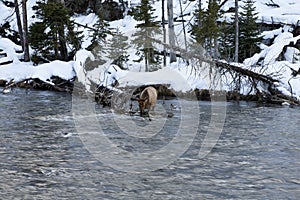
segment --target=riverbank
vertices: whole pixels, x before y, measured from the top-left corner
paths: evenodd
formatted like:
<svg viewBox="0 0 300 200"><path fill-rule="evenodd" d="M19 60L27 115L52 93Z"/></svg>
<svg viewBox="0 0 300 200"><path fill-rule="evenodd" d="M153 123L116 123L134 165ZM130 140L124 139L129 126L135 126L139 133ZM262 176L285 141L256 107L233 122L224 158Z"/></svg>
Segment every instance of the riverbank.
<svg viewBox="0 0 300 200"><path fill-rule="evenodd" d="M218 99L229 101L237 101L235 102L243 101L256 102L265 104L290 105L298 105L291 97L291 101L284 99L276 98L269 94L249 94L247 95L238 93L234 91L212 91L205 89L196 89L186 92L175 92L174 90L170 89L168 85L152 84L152 86L157 89L158 95L158 99L165 100L177 98L181 98L192 99L200 101L218 101ZM73 92L74 84L76 78L69 80L65 80L59 77L55 76L50 78L53 84L46 83L38 79L30 79L16 83L3 80L0 80L0 85L2 93L8 93L15 88L20 88L36 90L51 91L71 93ZM110 105L110 97L113 92L106 88L102 87L97 87L94 83L95 92L88 95L94 95L95 101L100 104L106 105ZM143 85L145 86L136 87L133 92L132 96L139 94L145 87L150 85ZM82 89L82 94L84 94L84 89ZM102 92L105 90L107 92Z"/></svg>
<svg viewBox="0 0 300 200"><path fill-rule="evenodd" d="M6 90L10 90L16 87L21 88L29 89L44 90L52 91L65 92L71 93L73 89L74 85L74 79L69 80L65 80L57 76L53 76L55 77L51 77L51 80L52 84L45 82L41 81L40 79L36 78L35 79L31 78L17 82L12 81L14 80L8 81L4 80L0 80L0 87L2 87L2 92Z"/></svg>

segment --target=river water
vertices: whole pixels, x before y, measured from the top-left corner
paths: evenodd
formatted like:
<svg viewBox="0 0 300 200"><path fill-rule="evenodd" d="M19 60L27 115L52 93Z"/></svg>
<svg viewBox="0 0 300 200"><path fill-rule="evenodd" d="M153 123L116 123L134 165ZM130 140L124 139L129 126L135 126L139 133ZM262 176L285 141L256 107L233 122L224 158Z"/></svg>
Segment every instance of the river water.
<svg viewBox="0 0 300 200"><path fill-rule="evenodd" d="M199 150L209 127L212 103L208 102L199 102L199 110L200 120L197 132L187 150L183 152L178 158L167 165L147 172L135 173L120 170L123 160L118 160L116 167L112 167L109 163L103 162L94 155L87 146L83 136L80 132L84 128L74 120L72 105L72 96L68 94L42 91L16 89L11 93L7 95L0 94L0 199L300 199L300 109L296 107L258 105L254 103L226 103L226 118L221 135L211 152L203 158L198 157ZM161 114L154 113L151 122L146 118L113 113L108 109L94 105L95 115L109 139L119 147L128 152L148 152L162 148L172 141L175 136L174 131L179 130L181 117L184 113L182 109L170 111L173 115L168 117ZM130 120L138 127L144 127L150 135L155 126L150 124L162 122L166 125L160 130L155 130L158 134L146 138L133 130L131 136L127 138L123 131L122 121ZM173 100L164 102L168 106L177 101ZM94 125L86 123L87 130ZM109 158L112 162L116 158L110 155ZM134 161L131 165L138 165Z"/></svg>

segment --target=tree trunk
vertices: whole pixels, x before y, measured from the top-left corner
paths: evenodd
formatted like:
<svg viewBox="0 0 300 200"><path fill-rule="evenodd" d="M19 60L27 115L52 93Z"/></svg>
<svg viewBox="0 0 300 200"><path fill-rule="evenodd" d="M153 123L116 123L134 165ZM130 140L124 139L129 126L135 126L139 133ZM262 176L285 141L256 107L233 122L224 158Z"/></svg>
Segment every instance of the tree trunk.
<svg viewBox="0 0 300 200"><path fill-rule="evenodd" d="M238 11L238 0L235 0L235 48L234 61L237 62L238 62L238 57L239 55L238 56L239 48L239 18L238 14L239 16Z"/></svg>
<svg viewBox="0 0 300 200"><path fill-rule="evenodd" d="M18 0L14 0L15 8L17 22L18 30L20 37L22 49L24 50L24 46L23 33L21 20L19 6Z"/></svg>
<svg viewBox="0 0 300 200"><path fill-rule="evenodd" d="M234 62L236 62L237 63L239 59L239 54L238 56L239 48L239 23L238 4L238 0L235 0L235 47ZM238 93L238 94L240 93L241 85L241 79L240 75L237 74L237 77L235 89Z"/></svg>
<svg viewBox="0 0 300 200"><path fill-rule="evenodd" d="M59 60L60 59L59 56L59 38L58 40L59 35L56 33L54 33L53 37L54 43L53 47L54 45L54 58L55 60Z"/></svg>
<svg viewBox="0 0 300 200"><path fill-rule="evenodd" d="M167 0L168 19L168 23L169 39L169 43L171 47L170 52L170 63L175 62L176 62L176 55L173 51L175 50L173 50L175 46L175 33L174 29L173 14L173 0Z"/></svg>
<svg viewBox="0 0 300 200"><path fill-rule="evenodd" d="M184 16L182 6L181 0L179 0L180 7L180 11L182 19L183 32L184 36L185 49L187 50L187 40L185 26L184 20Z"/></svg>
<svg viewBox="0 0 300 200"><path fill-rule="evenodd" d="M200 4L202 4L201 1L202 0L199 0L198 9L199 9L199 13L202 12L202 5ZM199 19L198 18L197 24L199 28L202 26L202 21Z"/></svg>
<svg viewBox="0 0 300 200"><path fill-rule="evenodd" d="M24 51L24 61L26 62L30 61L29 51L28 36L28 30L27 15L27 11L26 0L22 0L22 4L23 18L23 39L24 43L23 47Z"/></svg>
<svg viewBox="0 0 300 200"><path fill-rule="evenodd" d="M149 68L148 63L149 65L148 59L149 61L148 54L148 49L145 48L145 53L144 51L145 57L145 72L148 72L149 70L149 69L148 66Z"/></svg>
<svg viewBox="0 0 300 200"><path fill-rule="evenodd" d="M219 49L217 48L219 48L218 44L218 40L217 39L219 38L215 37L213 40L214 45L213 43L214 49L214 58L219 58Z"/></svg>
<svg viewBox="0 0 300 200"><path fill-rule="evenodd" d="M60 59L64 61L67 61L68 59L68 52L65 39L66 35L65 37L64 27L62 24L62 27L60 27L58 38L59 42L60 57L61 57Z"/></svg>
<svg viewBox="0 0 300 200"><path fill-rule="evenodd" d="M94 12L96 13L96 0L89 0L89 4L88 2L89 6L88 7ZM102 0L100 0L99 4L100 3L102 3Z"/></svg>
<svg viewBox="0 0 300 200"><path fill-rule="evenodd" d="M65 36L64 25L60 25L58 34L59 46L60 56L60 60L67 61L68 59L68 52L66 44ZM65 0L59 0L59 1L65 8Z"/></svg>
<svg viewBox="0 0 300 200"><path fill-rule="evenodd" d="M166 36L165 21L165 0L162 0L162 20L163 36L163 42L166 43ZM166 49L164 45L163 54L163 65L165 68L166 64Z"/></svg>

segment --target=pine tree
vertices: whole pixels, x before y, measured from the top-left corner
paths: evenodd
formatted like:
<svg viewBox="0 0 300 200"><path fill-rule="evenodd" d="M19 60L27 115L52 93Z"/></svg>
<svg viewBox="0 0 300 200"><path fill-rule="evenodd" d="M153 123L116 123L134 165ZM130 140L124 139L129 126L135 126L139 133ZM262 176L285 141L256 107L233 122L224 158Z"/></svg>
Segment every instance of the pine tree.
<svg viewBox="0 0 300 200"><path fill-rule="evenodd" d="M236 31L235 16L232 16L229 22L227 21L226 20L221 23L221 35L219 39L219 43L220 43L219 47L221 58L226 60L229 61L234 61L235 59L235 49L236 35Z"/></svg>
<svg viewBox="0 0 300 200"><path fill-rule="evenodd" d="M258 27L256 23L257 17L257 12L255 12L254 1L252 0L244 0L244 5L241 12L239 12L238 23L239 27L238 42L238 61L235 57L236 39L235 37L236 33L236 20L234 15L230 22L224 22L224 25L222 29L222 35L220 38L221 44L221 48L220 52L223 58L227 60L234 61L243 62L244 59L252 56L256 53L260 51L258 44L262 39L260 36Z"/></svg>
<svg viewBox="0 0 300 200"><path fill-rule="evenodd" d="M89 32L92 39L91 38L91 43L87 48L87 50L92 51L95 57L95 61L91 62L91 66L93 65L94 67L100 65L104 64L106 61L105 57L107 52L106 51L106 43L107 43L106 39L108 34L111 34L111 31L109 29L109 24L99 16L97 21Z"/></svg>
<svg viewBox="0 0 300 200"><path fill-rule="evenodd" d="M147 27L158 27L159 23L155 21L156 17L154 16L153 15L155 10L150 3L150 1L148 0L141 0L141 4L137 6L136 7L131 13L136 21L141 22L136 25L136 28Z"/></svg>
<svg viewBox="0 0 300 200"><path fill-rule="evenodd" d="M208 5L208 9L206 10L201 9L200 4L201 6L201 2L200 1L199 7L195 12L195 22L192 26L192 34L195 40L203 46L209 52L211 56L216 57L220 56L219 55L218 39L220 35L220 28L218 24L218 19L220 18L220 14L219 10L220 8L219 4L220 0L209 0Z"/></svg>
<svg viewBox="0 0 300 200"><path fill-rule="evenodd" d="M112 34L111 33L109 30L109 25L106 21L101 18L101 16L98 16L97 22L93 25L93 30L92 28L89 32L92 39L91 41L91 45L86 49L91 50L97 46L98 46L105 42L105 40L108 34Z"/></svg>
<svg viewBox="0 0 300 200"><path fill-rule="evenodd" d="M69 12L62 3L48 0L48 2L38 2L36 7L35 5L32 10L35 10L35 15L40 21L37 22L31 25L29 29L29 38L31 47L35 50L34 59L38 59L33 62L39 62L39 60L49 61L58 59L67 61L73 58L75 51L81 48L81 41L82 37L80 32L74 31L74 22L70 19Z"/></svg>
<svg viewBox="0 0 300 200"><path fill-rule="evenodd" d="M258 35L260 35L258 27L256 23L257 18L258 20L257 12L255 12L256 8L254 5L254 0L243 0L244 6L240 7L242 8L242 12L240 14L240 30L239 43L240 41L239 50L239 61L242 61L246 58L248 58L252 56L256 53L260 51L259 44L260 41L261 43L262 37Z"/></svg>
<svg viewBox="0 0 300 200"><path fill-rule="evenodd" d="M65 3L68 9L69 8L72 12L79 13L84 13L88 10L89 2L86 0L65 0Z"/></svg>
<svg viewBox="0 0 300 200"><path fill-rule="evenodd" d="M136 25L136 27L138 30L133 36L135 37L133 41L133 42L137 47L138 50L136 54L141 58L135 61L139 62L144 59L145 63L145 71L150 71L149 66L152 65L156 68L159 64L160 63L160 59L158 55L156 55L156 51L153 43L151 40L151 38L160 33L159 26L159 22L155 21L156 17L154 15L153 17L154 11L154 9L151 4L149 0L141 0L141 4L136 7L131 13L136 21L141 22Z"/></svg>
<svg viewBox="0 0 300 200"><path fill-rule="evenodd" d="M129 45L127 41L128 39L128 37L123 35L118 29L116 32L116 34L115 32L110 40L108 40L108 58L112 59L114 64L118 65L120 68L125 69L124 65L128 60L129 55L127 54L127 50Z"/></svg>

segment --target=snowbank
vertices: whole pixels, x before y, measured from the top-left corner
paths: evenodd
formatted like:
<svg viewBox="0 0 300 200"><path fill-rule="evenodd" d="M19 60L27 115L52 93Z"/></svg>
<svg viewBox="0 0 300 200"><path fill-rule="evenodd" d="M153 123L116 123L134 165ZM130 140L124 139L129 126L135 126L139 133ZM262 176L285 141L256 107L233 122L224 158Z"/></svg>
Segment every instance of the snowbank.
<svg viewBox="0 0 300 200"><path fill-rule="evenodd" d="M197 88L204 89L209 89L211 85L211 82L208 77L204 73L200 75L191 74L191 68L187 66L184 67L186 68L173 66L165 67L156 71L152 72L135 72L123 70L118 67L119 66L113 65L109 65L103 69L101 75L103 78L101 82L97 83L110 88L111 86L116 80L119 83L118 88L133 87L131 86L138 87L144 85L149 85L158 84L169 85L171 89L177 92L187 92L193 90Z"/></svg>
<svg viewBox="0 0 300 200"><path fill-rule="evenodd" d="M68 80L74 78L76 74L75 73L73 69L73 61L69 62L57 61L52 61L54 62L44 64L37 66L33 66L32 63L12 63L4 66L0 66L0 80L4 80L9 81L13 79L15 83L26 79L34 78L32 79L37 78L41 80L50 84L53 84L50 78L53 76L57 76L63 79Z"/></svg>
<svg viewBox="0 0 300 200"><path fill-rule="evenodd" d="M300 99L300 79L299 75L295 75L293 74L299 70L299 50L293 47L287 47L285 52L283 51L285 47L291 43L295 43L300 40L300 36L294 37L286 28L285 31L280 33L276 36L272 45L263 49L260 53L256 54L252 57L245 60L243 64L245 68L249 69L258 73L272 77L280 81L278 84L277 89L283 93L290 96L294 96ZM283 52L284 57L282 61L278 61L278 59ZM274 32L278 33L277 31Z"/></svg>

